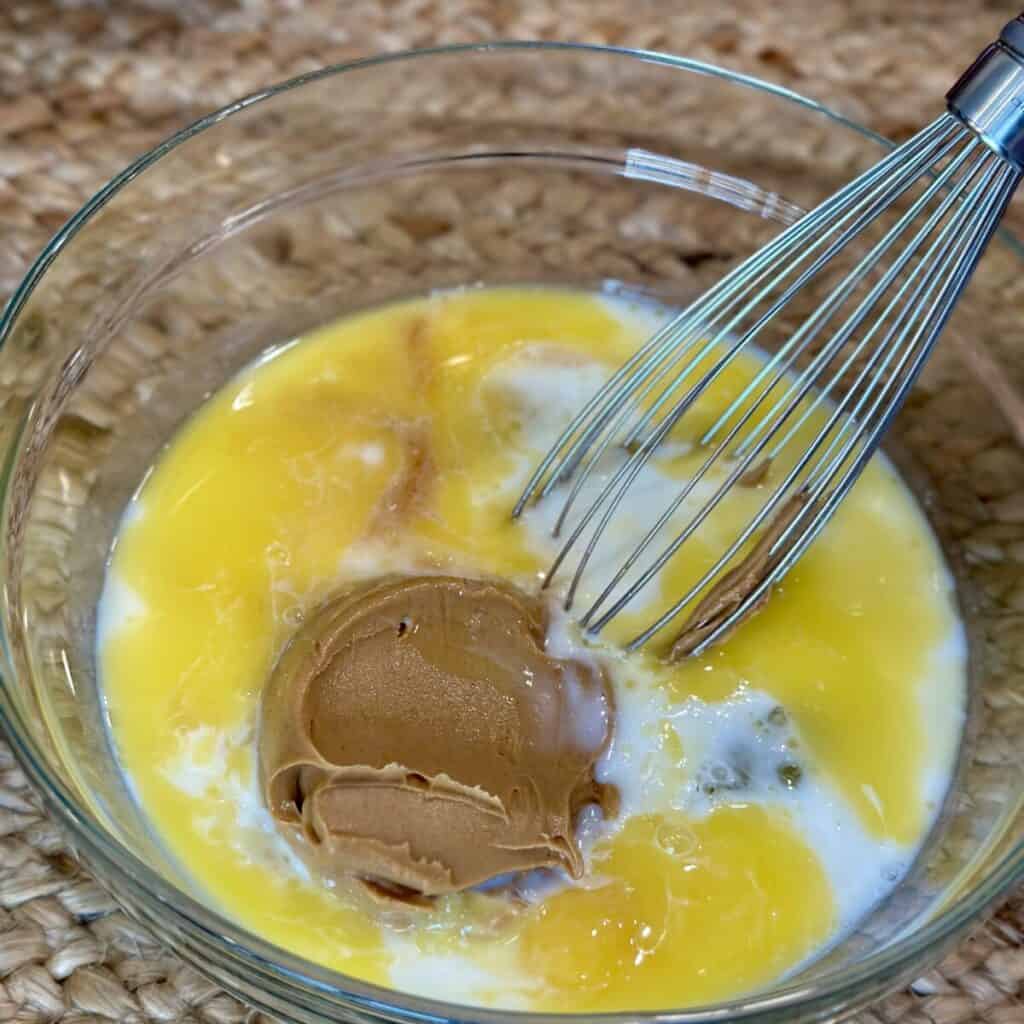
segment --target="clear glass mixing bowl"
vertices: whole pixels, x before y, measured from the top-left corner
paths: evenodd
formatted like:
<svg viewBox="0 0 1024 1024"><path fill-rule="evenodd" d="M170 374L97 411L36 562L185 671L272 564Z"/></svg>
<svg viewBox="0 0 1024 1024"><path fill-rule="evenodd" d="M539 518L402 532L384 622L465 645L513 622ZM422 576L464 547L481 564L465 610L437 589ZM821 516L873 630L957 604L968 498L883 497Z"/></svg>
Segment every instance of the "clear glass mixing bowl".
<svg viewBox="0 0 1024 1024"><path fill-rule="evenodd" d="M222 916L156 842L119 771L106 731L94 660L95 604L118 515L162 445L203 397L267 346L370 302L471 282L525 281L646 290L670 302L682 302L882 153L882 141L800 96L711 67L655 54L555 45L512 45L443 50L373 60L300 78L208 117L150 152L106 187L59 232L25 278L0 321L3 636L1 710L11 743L80 857L123 905L182 957L248 1002L288 1020L506 1021L518 1016L417 999L326 971L270 946ZM956 785L941 823L908 878L856 933L799 975L729 1005L658 1015L660 1020L824 1020L844 1014L915 976L1023 875L1021 738L1024 720L1024 456L1016 443L1012 353L1024 345L1022 250L1006 236L994 245L899 422L894 442L959 572L973 637L973 710Z"/></svg>

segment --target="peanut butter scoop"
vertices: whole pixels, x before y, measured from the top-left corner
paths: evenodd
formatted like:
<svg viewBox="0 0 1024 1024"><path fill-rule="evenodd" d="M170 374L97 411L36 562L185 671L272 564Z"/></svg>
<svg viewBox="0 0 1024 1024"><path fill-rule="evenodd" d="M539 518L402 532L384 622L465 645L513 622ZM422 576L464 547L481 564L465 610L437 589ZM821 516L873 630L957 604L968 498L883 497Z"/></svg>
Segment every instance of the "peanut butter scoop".
<svg viewBox="0 0 1024 1024"><path fill-rule="evenodd" d="M382 578L341 593L309 618L278 660L263 697L259 756L266 801L278 824L320 877L356 876L378 895L413 901L470 887L505 874L536 868L561 868L577 879L585 869L573 828L580 808L592 801L613 814L616 793L594 780L594 764L610 741L613 711L610 690L602 672L584 661L555 659L545 652L546 618L543 603L504 583L445 577Z"/></svg>

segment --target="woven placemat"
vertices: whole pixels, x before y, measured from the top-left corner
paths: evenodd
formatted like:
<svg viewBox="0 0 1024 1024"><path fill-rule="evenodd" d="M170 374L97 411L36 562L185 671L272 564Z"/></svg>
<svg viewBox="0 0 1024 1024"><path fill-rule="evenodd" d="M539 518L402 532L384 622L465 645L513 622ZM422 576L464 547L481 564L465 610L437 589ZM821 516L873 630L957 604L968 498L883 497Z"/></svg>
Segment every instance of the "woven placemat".
<svg viewBox="0 0 1024 1024"><path fill-rule="evenodd" d="M49 235L103 182L151 144L195 117L258 87L315 68L373 53L427 45L507 38L587 41L666 50L704 59L791 86L892 137L904 137L924 121L964 61L1019 9L1019 0L745 0L728 5L712 0L427 0L313 0L0 0L0 301L4 300ZM202 1021L233 1024L256 1016L160 948L144 929L127 919L66 852L57 829L44 815L6 746L0 743L0 1021ZM1024 1024L1024 893L1018 893L952 955L917 983L861 1015L873 1024L956 1024L969 1021ZM1015 227L1024 226L1020 201L1011 215Z"/></svg>

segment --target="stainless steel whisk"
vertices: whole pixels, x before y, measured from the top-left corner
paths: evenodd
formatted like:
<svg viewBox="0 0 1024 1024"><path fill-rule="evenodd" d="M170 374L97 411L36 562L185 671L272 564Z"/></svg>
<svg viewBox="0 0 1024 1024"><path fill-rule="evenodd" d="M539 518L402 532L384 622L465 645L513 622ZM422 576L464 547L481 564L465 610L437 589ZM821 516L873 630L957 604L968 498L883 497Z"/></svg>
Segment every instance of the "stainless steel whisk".
<svg viewBox="0 0 1024 1024"><path fill-rule="evenodd" d="M572 554L581 550L564 602L569 609L610 523L640 472L701 396L809 284L820 277L855 240L881 231L881 216L905 195L909 205L826 294L697 441L705 460L612 574L580 621L590 631L599 632L641 592L738 484L764 480L765 502L704 574L627 646L637 648L685 612L690 614L672 649L675 655L699 653L735 627L764 600L817 536L864 469L923 366L1024 174L1024 13L983 52L947 95L948 112L776 237L664 326L616 372L573 419L532 475L512 514L518 517L528 505L563 487L565 494L553 533L568 534L544 581L547 587ZM777 482L767 472L813 414L825 423ZM682 506L716 465L725 476L693 513ZM599 484L608 456L621 455L596 498L572 515L588 481ZM853 382L834 400L830 397L851 373Z"/></svg>

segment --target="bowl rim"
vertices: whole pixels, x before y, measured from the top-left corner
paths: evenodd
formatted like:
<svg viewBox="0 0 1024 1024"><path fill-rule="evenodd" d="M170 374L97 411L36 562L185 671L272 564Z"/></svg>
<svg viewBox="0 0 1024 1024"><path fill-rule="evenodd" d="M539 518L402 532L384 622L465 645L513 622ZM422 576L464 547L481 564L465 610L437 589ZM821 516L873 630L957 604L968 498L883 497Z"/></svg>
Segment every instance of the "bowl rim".
<svg viewBox="0 0 1024 1024"><path fill-rule="evenodd" d="M67 786L50 775L9 694L8 673L13 674L6 620L0 629L5 669L0 675L0 725L20 763L87 863L99 861L186 926L213 940L241 963L258 968L257 977L269 975L288 992L320 993L358 1010L402 1022L505 1024L562 1024L591 1021L607 1024L632 1024L638 1019L666 1024L704 1024L729 1020L781 1019L836 1007L861 1005L865 991L873 998L935 954L1024 877L1024 840L1017 841L983 882L948 904L922 927L848 968L834 969L808 983L781 983L778 988L719 1003L678 1010L589 1013L537 1013L530 1011L491 1009L414 995L331 970L274 945L174 886L84 814ZM892 141L821 103L782 86L698 60L648 50L583 43L505 40L404 50L323 67L256 91L201 117L148 150L105 184L55 232L26 272L0 313L0 355L25 304L63 248L115 195L157 161L194 136L245 109L289 91L346 72L406 61L465 55L565 52L634 60L719 79L808 109L887 149ZM1024 244L1004 227L998 232L1002 241L1024 261ZM7 502L8 471L0 477L0 501Z"/></svg>

